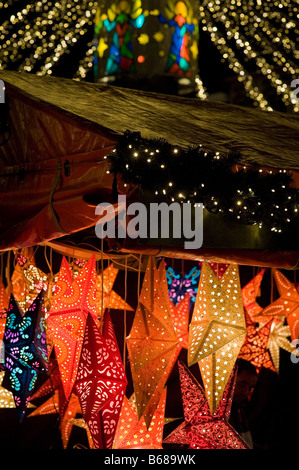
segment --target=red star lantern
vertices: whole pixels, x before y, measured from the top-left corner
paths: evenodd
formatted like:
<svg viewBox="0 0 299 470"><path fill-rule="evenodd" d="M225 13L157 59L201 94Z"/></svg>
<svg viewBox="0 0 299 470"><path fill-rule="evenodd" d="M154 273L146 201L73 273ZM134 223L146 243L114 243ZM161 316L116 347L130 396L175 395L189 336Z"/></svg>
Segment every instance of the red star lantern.
<svg viewBox="0 0 299 470"><path fill-rule="evenodd" d="M263 308L258 303L255 299L261 295L260 291L260 287L265 271L265 267L249 282L242 288L242 294L243 304L248 314L253 322L262 322L269 321L262 316L257 316L262 312Z"/></svg>
<svg viewBox="0 0 299 470"><path fill-rule="evenodd" d="M73 280L70 268L65 257L63 258L57 281L49 315L47 321L48 330L47 331L49 340L54 347L66 398L69 398L75 381L79 362L87 315L91 314L96 321L97 317L96 274L95 256L93 255L81 271Z"/></svg>
<svg viewBox="0 0 299 470"><path fill-rule="evenodd" d="M161 397L160 402L154 414L148 429L145 423L143 416L138 420L135 397L133 395L129 401L125 396L123 403L115 437L113 448L118 449L163 449L162 444L164 421L166 398L166 388L164 388Z"/></svg>
<svg viewBox="0 0 299 470"><path fill-rule="evenodd" d="M276 372L276 370L271 359L268 349L268 343L271 330L272 319L267 323L257 328L248 315L245 311L246 326L247 330L247 334L243 345L239 353L239 357L244 359L252 363L256 368L258 374L263 366L264 367Z"/></svg>
<svg viewBox="0 0 299 470"><path fill-rule="evenodd" d="M274 316L282 316L286 317L290 330L291 336L292 341L299 339L299 291L294 284L290 281L277 269L273 269L274 278L275 280L280 297L272 303L265 308L262 313L265 317Z"/></svg>
<svg viewBox="0 0 299 470"><path fill-rule="evenodd" d="M95 448L110 449L112 446L118 420L127 384L127 380L125 374L109 313L105 312L102 334L92 316L89 314L87 319L81 355L74 390L79 399L83 417L91 433Z"/></svg>
<svg viewBox="0 0 299 470"><path fill-rule="evenodd" d="M143 415L147 426L149 426L160 399L164 387L178 354L178 340L171 316L166 274L164 262L161 262L158 271L155 265L153 257L149 257L136 312L130 334L127 339L127 344L138 413L139 418Z"/></svg>
<svg viewBox="0 0 299 470"><path fill-rule="evenodd" d="M221 400L215 412L211 413L210 407L205 394L204 390L186 366L179 360L179 366L181 389L185 421L164 440L164 443L184 444L188 443L190 449L248 449L247 445L239 435L229 423L230 412L235 383L236 370L235 366L232 372L224 390Z"/></svg>

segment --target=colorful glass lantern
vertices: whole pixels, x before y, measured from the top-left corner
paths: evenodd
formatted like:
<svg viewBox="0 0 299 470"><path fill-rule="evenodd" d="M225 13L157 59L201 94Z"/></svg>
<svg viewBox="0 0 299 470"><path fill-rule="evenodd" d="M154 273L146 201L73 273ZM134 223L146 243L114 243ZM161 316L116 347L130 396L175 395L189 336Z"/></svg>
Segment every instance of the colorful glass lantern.
<svg viewBox="0 0 299 470"><path fill-rule="evenodd" d="M197 0L115 0L111 2L104 0L99 0L95 21L96 51L94 61L95 79L108 82L111 77L130 74L143 79L168 75L189 79L189 84L193 82L198 72L197 58L198 54L198 23L197 19L198 5Z"/></svg>

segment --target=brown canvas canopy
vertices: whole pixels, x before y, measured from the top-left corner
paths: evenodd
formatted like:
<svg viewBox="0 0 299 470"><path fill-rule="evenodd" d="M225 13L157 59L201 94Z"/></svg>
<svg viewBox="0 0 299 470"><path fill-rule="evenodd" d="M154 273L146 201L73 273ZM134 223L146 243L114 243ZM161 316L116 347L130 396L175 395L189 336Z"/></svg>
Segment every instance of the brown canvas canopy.
<svg viewBox="0 0 299 470"><path fill-rule="evenodd" d="M107 173L110 164L104 158L113 148L126 130L140 132L144 138L162 138L173 144L182 147L201 144L212 151L227 152L232 149L242 154L241 164L267 168L291 170L294 183L299 188L299 118L295 115L264 111L226 104L138 91L59 78L5 71L0 71L0 79L4 80L6 103L9 107L8 125L12 134L6 144L0 146L1 184L0 223L0 250L8 250L37 245L94 227L97 221L93 200L112 202L113 175ZM240 264L297 268L299 257L299 246L284 244L281 248L255 227L228 225L218 217L211 215L206 220L206 234L202 248L187 252L179 242L171 241L152 245L124 239L117 247L122 252L136 252L188 259L206 259L219 262L235 262Z"/></svg>

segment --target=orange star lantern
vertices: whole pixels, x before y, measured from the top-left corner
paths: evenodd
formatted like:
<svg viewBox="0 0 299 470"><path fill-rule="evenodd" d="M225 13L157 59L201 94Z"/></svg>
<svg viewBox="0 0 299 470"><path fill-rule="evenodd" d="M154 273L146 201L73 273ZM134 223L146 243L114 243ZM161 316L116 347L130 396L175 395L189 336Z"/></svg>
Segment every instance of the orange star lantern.
<svg viewBox="0 0 299 470"><path fill-rule="evenodd" d="M299 291L294 284L290 281L277 269L272 270L277 287L280 297L272 303L265 308L262 313L263 315L268 317L273 316L285 316L290 329L291 337L293 341L299 339Z"/></svg>
<svg viewBox="0 0 299 470"><path fill-rule="evenodd" d="M112 446L118 420L127 384L127 381L109 313L108 310L105 314L101 335L99 328L90 314L88 315L79 365L74 390L79 399L82 411L83 418L87 424L92 437L95 448L110 449Z"/></svg>
<svg viewBox="0 0 299 470"><path fill-rule="evenodd" d="M110 264L103 272L102 274L97 275L97 291L98 313L101 318L106 309L118 309L122 310L133 311L133 308L125 302L123 298L116 293L113 289L113 285L119 270L112 265L114 264Z"/></svg>
<svg viewBox="0 0 299 470"><path fill-rule="evenodd" d="M164 388L160 400L160 402L152 418L152 420L148 428L145 423L143 415L139 420L137 412L135 396L134 395L128 400L125 396L123 403L115 437L113 448L118 449L163 449L162 444L164 421L166 397L166 388Z"/></svg>
<svg viewBox="0 0 299 470"><path fill-rule="evenodd" d="M269 321L262 316L257 316L262 312L263 308L257 303L256 298L260 296L260 286L265 272L265 268L253 277L254 278L242 288L242 294L243 304L252 321L257 322L262 322Z"/></svg>
<svg viewBox="0 0 299 470"><path fill-rule="evenodd" d="M189 330L188 366L198 362L212 413L217 407L227 382L246 336L246 328L239 276L238 265L231 265L226 269L221 278L217 278L213 270L207 262L203 262L200 280Z"/></svg>
<svg viewBox="0 0 299 470"><path fill-rule="evenodd" d="M267 348L269 338L271 330L272 319L267 323L258 328L251 320L248 314L245 311L246 324L247 330L247 334L243 345L239 353L239 357L251 362L255 367L258 374L263 366L275 372L275 368L271 359L271 357Z"/></svg>
<svg viewBox="0 0 299 470"><path fill-rule="evenodd" d="M47 328L48 340L54 347L56 357L59 367L62 382L66 399L70 397L76 377L81 351L87 316L90 313L97 322L96 273L95 256L93 255L85 265L79 274L73 280L70 268L65 257L63 258L56 285L47 322Z"/></svg>
<svg viewBox="0 0 299 470"><path fill-rule="evenodd" d="M155 265L153 257L149 257L137 308L131 330L127 340L128 351L139 419L143 415L147 426L149 426L155 411L159 403L163 389L177 357L179 343L171 317L170 304L167 285L167 281L164 262L160 262L159 271Z"/></svg>

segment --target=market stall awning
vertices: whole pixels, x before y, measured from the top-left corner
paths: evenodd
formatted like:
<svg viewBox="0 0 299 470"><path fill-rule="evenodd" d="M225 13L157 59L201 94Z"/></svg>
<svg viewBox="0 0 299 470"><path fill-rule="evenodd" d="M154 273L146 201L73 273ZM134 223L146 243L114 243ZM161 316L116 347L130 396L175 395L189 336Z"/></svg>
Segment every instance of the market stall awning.
<svg viewBox="0 0 299 470"><path fill-rule="evenodd" d="M126 131L139 132L146 139L165 139L173 145L184 147L201 144L206 148L216 152L238 151L241 155L240 164L268 168L290 170L293 178L293 184L299 188L299 118L295 115L251 109L219 103L171 96L52 77L6 71L0 71L0 77L5 83L5 104L0 105L4 111L1 117L3 136L0 148L1 181L0 224L0 251L35 245L67 236L94 226L99 218L95 213L95 205L101 202L112 202L113 175L109 174L109 164L106 158ZM234 260L241 264L272 265L290 268L296 267L299 259L299 249L293 241L289 248L286 243L281 247L263 237L262 241L252 234L252 227L247 230L246 243L240 244L239 232L221 222L218 228L214 225L216 236L210 237L199 250L189 253L179 244L170 241L168 246L143 246L127 239L117 248L124 251L170 253L174 257L186 257L192 259L212 258L218 260ZM231 233L237 234L232 241ZM5 122L5 111L9 116Z"/></svg>

